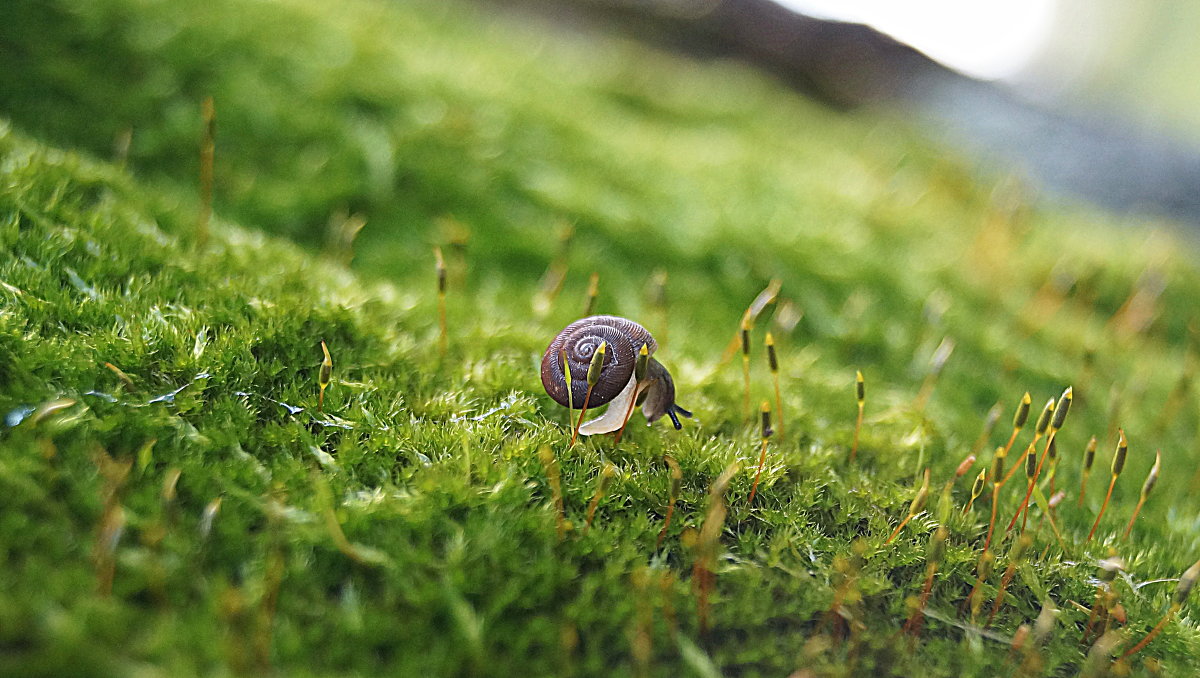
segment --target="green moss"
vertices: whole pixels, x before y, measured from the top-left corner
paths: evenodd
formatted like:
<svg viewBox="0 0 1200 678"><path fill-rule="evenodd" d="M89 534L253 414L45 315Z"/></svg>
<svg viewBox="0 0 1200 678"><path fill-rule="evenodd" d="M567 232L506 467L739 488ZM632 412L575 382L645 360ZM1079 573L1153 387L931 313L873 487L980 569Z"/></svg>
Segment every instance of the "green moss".
<svg viewBox="0 0 1200 678"><path fill-rule="evenodd" d="M1046 672L1077 672L1086 651L1079 646L1096 563L1111 543L1129 563L1118 584L1133 636L1154 625L1170 599L1171 583L1130 584L1178 576L1200 553L1192 499L1197 400L1190 388L1170 395L1195 361L1194 303L1200 283L1193 257L1168 232L1118 228L1091 213L1034 206L1010 183L976 176L889 118L835 114L734 63L696 64L611 38L563 35L456 4L105 0L86 4L17 1L0 29L0 105L13 122L0 133L0 532L0 672L27 675L225 675L276 669L289 675L662 674L715 667L737 675L784 675L807 665L818 674L989 675L1007 671L1007 638L1051 597L1064 612L1040 654ZM973 473L954 488L950 539L917 644L896 635L921 587L942 490L997 400L1010 409L1027 389L1041 402L1073 383L1077 399L1058 441L1065 553L1042 526L1030 565L1020 569L989 636L970 631L957 611L973 582L988 496L971 516L960 516ZM636 426L619 446L600 438L566 450L565 412L541 392L535 364L551 335L579 314L590 272L601 272L600 310L643 320L660 338L684 404L698 415L683 431ZM802 317L792 330L774 324L784 376L785 434L774 438L754 507L746 505L759 443L743 415L740 364L720 360L747 303L773 277ZM703 523L708 485L735 459L745 467L731 485L709 637L699 638L685 531ZM1104 443L1085 509L1074 506L1083 446L1118 424L1131 436L1130 462L1096 542L1082 543L1102 495L1111 443ZM206 248L194 243L199 100L217 100L217 224ZM568 520L581 527L604 460L620 468L591 529L558 540L548 481L536 451L546 444L558 454ZM840 576L834 564L865 543L854 646L834 643L823 623ZM1172 675L1195 671L1199 637L1185 615L1147 649ZM564 293L543 316L530 305L565 222L576 228ZM367 218L352 272L319 253L331 216L347 210ZM439 357L431 246L465 235L465 246L448 248L450 353ZM1116 540L1158 448L1165 471L1129 542ZM925 466L932 467L931 507L885 548ZM848 467L856 368L866 374L867 414L858 466ZM685 475L674 524L656 551L670 484L662 454L677 458ZM119 504L123 513L110 596L98 592L108 552L98 545ZM956 345L923 410L914 404L936 347L948 336ZM772 320L755 328L754 401L772 397L760 336ZM646 299L653 271L669 273L666 322ZM335 380L316 411L321 340L332 350ZM127 171L101 160L123 129L133 129ZM74 403L39 419L38 407L63 398ZM177 496L164 503L162 485L178 470ZM1016 510L1015 490L1002 501L1002 521ZM123 483L107 480L124 461L132 465ZM1008 437L1003 419L985 450ZM634 646L651 641L646 670Z"/></svg>

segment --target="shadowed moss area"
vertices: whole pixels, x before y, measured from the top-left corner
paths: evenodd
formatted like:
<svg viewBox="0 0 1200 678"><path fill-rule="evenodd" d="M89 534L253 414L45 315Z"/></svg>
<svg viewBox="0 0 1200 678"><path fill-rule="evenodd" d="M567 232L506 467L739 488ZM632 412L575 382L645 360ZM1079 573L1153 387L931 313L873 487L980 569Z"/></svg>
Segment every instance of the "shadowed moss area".
<svg viewBox="0 0 1200 678"><path fill-rule="evenodd" d="M1082 670L1098 560L1115 550L1127 567L1114 586L1128 621L1118 651L1133 645L1167 610L1177 577L1199 556L1195 300L1200 288L1194 253L1166 230L1033 203L1016 182L978 176L891 118L833 113L734 63L695 63L618 40L492 15L462 3L101 1L86 3L15 1L0 31L0 243L0 673L27 675L432 675L786 675L800 668L821 675L1065 675ZM681 432L635 420L620 445L603 436L568 449L567 413L541 391L536 362L555 333L582 313L591 272L601 275L597 311L630 316L654 332L691 420ZM972 479L1008 437L1010 416L1024 391L1033 393L1032 419L1008 459L1013 465L1043 404L1071 384L1076 398L1057 441L1058 539L1036 503L1026 531L1035 537L989 630L981 631L1014 540L1002 536L977 625L960 609L973 583L992 501L988 491L963 515ZM782 292L752 330L753 409L774 397L761 341L769 328L779 345L785 420L749 505L759 451L756 425L744 414L740 357L722 360L745 306L774 278ZM713 482L733 462L707 635L700 633L693 570ZM1128 667L1146 675L1153 657L1167 676L1200 670L1192 603ZM207 244L196 242L201 99L216 100L216 219ZM918 640L899 633L924 585L930 536L939 525L950 530ZM432 246L443 246L449 266L449 353L439 355ZM1102 501L1118 426L1130 437L1129 459L1094 541L1084 541ZM1158 449L1164 470L1128 540L1120 537ZM1062 612L1016 654L1009 641L1051 599ZM850 464L856 369L866 376L865 418L857 463ZM544 445L556 454L569 528L560 540ZM932 477L928 506L888 545L927 467ZM683 478L672 524L658 547L672 482L663 455L677 459ZM561 294L541 308L533 302L553 261L567 269ZM1082 507L1077 505L1084 446L1094 434L1101 446ZM331 241L351 214L367 222L349 257ZM1001 534L1025 492L1020 471L1000 497ZM605 462L616 465L590 530L583 527ZM333 354L334 379L317 409L322 340ZM944 494L942 489L973 448L980 460ZM997 428L977 446L989 408L1003 407ZM666 305L653 302L654 274L666 273ZM932 376L931 360L952 345L942 371Z"/></svg>

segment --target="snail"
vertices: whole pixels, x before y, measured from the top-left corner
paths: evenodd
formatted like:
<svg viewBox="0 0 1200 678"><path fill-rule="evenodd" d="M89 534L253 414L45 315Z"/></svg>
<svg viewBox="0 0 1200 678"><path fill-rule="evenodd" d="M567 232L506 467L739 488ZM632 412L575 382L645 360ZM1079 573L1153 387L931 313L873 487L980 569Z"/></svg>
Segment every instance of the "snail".
<svg viewBox="0 0 1200 678"><path fill-rule="evenodd" d="M567 407L579 407L584 403L588 388L586 377L591 360L602 342L606 342L607 348L601 372L588 400L588 407L611 405L602 416L584 423L579 430L580 434L591 435L618 431L632 412L632 404L641 404L644 415L650 424L665 415L669 416L677 430L683 428L678 416L691 417L692 413L676 405L674 382L666 367L652 357L648 360L644 376L639 384L635 371L638 355L644 345L650 357L658 346L648 331L637 323L617 316L597 315L577 320L562 330L548 346L541 362L541 379L547 393L558 403ZM570 367L571 381L569 386L563 364L564 354Z"/></svg>

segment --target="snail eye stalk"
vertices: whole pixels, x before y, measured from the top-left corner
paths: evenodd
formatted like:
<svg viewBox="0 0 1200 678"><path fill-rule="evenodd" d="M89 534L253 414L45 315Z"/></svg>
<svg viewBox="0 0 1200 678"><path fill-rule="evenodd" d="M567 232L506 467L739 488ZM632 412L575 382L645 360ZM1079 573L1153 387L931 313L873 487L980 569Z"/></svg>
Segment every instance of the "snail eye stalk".
<svg viewBox="0 0 1200 678"><path fill-rule="evenodd" d="M672 420L674 428L677 430L682 430L683 426L678 417L682 416L686 418L691 418L694 413L672 404L671 408L666 411L667 416Z"/></svg>

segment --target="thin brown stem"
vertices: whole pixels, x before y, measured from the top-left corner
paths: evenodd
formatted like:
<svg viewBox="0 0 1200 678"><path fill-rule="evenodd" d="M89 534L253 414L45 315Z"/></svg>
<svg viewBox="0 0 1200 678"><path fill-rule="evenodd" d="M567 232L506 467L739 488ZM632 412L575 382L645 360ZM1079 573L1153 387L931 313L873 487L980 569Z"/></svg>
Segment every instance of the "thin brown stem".
<svg viewBox="0 0 1200 678"><path fill-rule="evenodd" d="M446 295L447 271L442 251L440 246L435 246L433 251L435 258L435 269L437 284L437 303L439 330L438 347L440 356L445 357L448 347L448 333L446 315Z"/></svg>
<svg viewBox="0 0 1200 678"><path fill-rule="evenodd" d="M448 348L448 330L446 306L446 296L444 292L439 292L437 296L439 330L438 349L440 354L444 356L447 352Z"/></svg>
<svg viewBox="0 0 1200 678"><path fill-rule="evenodd" d="M672 519L675 506L675 502L673 498L671 502L668 506L664 524L658 536L656 543L656 550L660 548L663 541L668 531Z"/></svg>
<svg viewBox="0 0 1200 678"><path fill-rule="evenodd" d="M1011 435L1004 448L1004 455L1006 456L1011 449L1015 441L1019 434L1022 430L1022 427L1014 427Z"/></svg>
<svg viewBox="0 0 1200 678"><path fill-rule="evenodd" d="M784 431L784 417L782 404L780 384L778 372L774 372L773 376L778 428L777 433L782 435Z"/></svg>
<svg viewBox="0 0 1200 678"><path fill-rule="evenodd" d="M850 455L850 461L854 463L859 445L861 428L863 419L864 409L864 402L859 402L853 438L852 448Z"/></svg>
<svg viewBox="0 0 1200 678"><path fill-rule="evenodd" d="M622 437L624 431L631 417L636 406L636 389L635 391L635 397L631 399L629 406L627 410L622 424L615 436L614 442L619 443Z"/></svg>
<svg viewBox="0 0 1200 678"><path fill-rule="evenodd" d="M1154 639L1163 629L1180 607L1173 605L1156 626L1138 643L1122 654L1121 658L1124 659L1140 651Z"/></svg>
<svg viewBox="0 0 1200 678"><path fill-rule="evenodd" d="M990 626L1002 604L1007 587L1015 574L1016 568L1016 564L1012 563L1007 568L1002 578L993 607L985 624L985 628Z"/></svg>
<svg viewBox="0 0 1200 678"><path fill-rule="evenodd" d="M1030 450L1035 448L1042 436L1035 433L1034 439L1031 442L1025 449L1018 459L1014 462L1000 484L1002 486L1007 483L1010 478L1015 474L1017 470L1024 467L1023 463Z"/></svg>
<svg viewBox="0 0 1200 678"><path fill-rule="evenodd" d="M1085 542L1090 542L1097 528L1111 498L1112 492L1118 477L1117 475L1113 475L1100 511L1096 518L1095 522L1092 527Z"/></svg>
<svg viewBox="0 0 1200 678"><path fill-rule="evenodd" d="M1025 513L1026 520L1022 524L1022 533L1024 530L1027 522L1029 501L1038 478L1048 455L1050 449L1054 441L1056 431L1052 430L1047 437L1047 442L1043 451L1039 459L1033 475L1030 479L1026 494L1016 514L1006 530L1011 530L1017 518Z"/></svg>
<svg viewBox="0 0 1200 678"><path fill-rule="evenodd" d="M890 544L907 524L914 516L914 514L908 514L901 522L885 542L885 545Z"/></svg>
<svg viewBox="0 0 1200 678"><path fill-rule="evenodd" d="M767 438L762 438L760 457L748 502L752 504L754 499L759 482L762 470L765 464L765 460L767 445Z"/></svg>
<svg viewBox="0 0 1200 678"><path fill-rule="evenodd" d="M1102 585L1098 585L1095 599L1089 613L1089 616L1083 633L1082 642L1085 644L1091 642L1094 627L1102 617L1096 613L1104 607L1105 591Z"/></svg>
<svg viewBox="0 0 1200 678"><path fill-rule="evenodd" d="M709 594L715 583L715 574L698 560L693 569L693 579L696 583L697 593L697 613L699 630L702 637L707 637L709 629Z"/></svg>
<svg viewBox="0 0 1200 678"><path fill-rule="evenodd" d="M971 497L968 502L964 507L962 514L965 515L970 512L976 497Z"/></svg>
<svg viewBox="0 0 1200 678"><path fill-rule="evenodd" d="M999 489L1002 483L993 483L993 492L991 516L987 536L985 542L984 551L988 550L993 534L997 513Z"/></svg>
<svg viewBox="0 0 1200 678"><path fill-rule="evenodd" d="M928 572L918 604L903 628L904 631L915 636L919 636L924 610L930 596L934 577L936 574L937 568L935 564L927 568Z"/></svg>
<svg viewBox="0 0 1200 678"><path fill-rule="evenodd" d="M589 530L592 525L599 502L601 499L601 491L598 490L590 502L587 513L584 531L585 535Z"/></svg>
<svg viewBox="0 0 1200 678"><path fill-rule="evenodd" d="M743 406L744 419L748 421L750 418L750 360L748 354L743 354L744 397Z"/></svg>
<svg viewBox="0 0 1200 678"><path fill-rule="evenodd" d="M207 243L213 203L215 140L215 111L213 99L210 95L203 100L201 109L203 129L200 158L200 182L201 202L197 225L197 243L202 249Z"/></svg>
<svg viewBox="0 0 1200 678"><path fill-rule="evenodd" d="M614 468L611 464L607 464L602 470L599 478L596 491L590 502L587 513L585 526L583 532L585 535L590 531L599 503L604 498L609 482L614 472Z"/></svg>
<svg viewBox="0 0 1200 678"><path fill-rule="evenodd" d="M1039 536L1042 525L1044 522L1048 522L1055 537L1060 547L1065 550L1066 548L1065 542L1062 537L1061 533L1056 524L1052 513L1048 513L1041 516L1039 520L1036 532ZM1046 545L1046 552L1048 552L1050 546Z"/></svg>
<svg viewBox="0 0 1200 678"><path fill-rule="evenodd" d="M1128 539L1135 521L1139 514L1147 498L1145 494L1141 495L1129 522L1124 532L1123 537L1124 539Z"/></svg>
<svg viewBox="0 0 1200 678"><path fill-rule="evenodd" d="M970 610L974 599L981 587L983 581L982 577L977 576L973 586L969 594L961 604L959 609L960 613L964 613ZM971 623L974 623L973 618Z"/></svg>
<svg viewBox="0 0 1200 678"><path fill-rule="evenodd" d="M545 468L551 489L553 502L555 508L556 528L557 537L561 541L565 532L565 506L562 493L560 472L554 454L549 446L544 446L538 453Z"/></svg>
<svg viewBox="0 0 1200 678"><path fill-rule="evenodd" d="M971 623L974 624L982 603L980 599L982 592L982 585L986 578L990 575L991 567L990 563L994 562L994 558L989 551L985 549L977 566L977 577L970 593L963 603L962 612L969 612Z"/></svg>
<svg viewBox="0 0 1200 678"><path fill-rule="evenodd" d="M573 447L577 439L582 422L582 420L587 410L593 388L593 386L589 386L585 395L585 400L573 432L569 447Z"/></svg>
<svg viewBox="0 0 1200 678"><path fill-rule="evenodd" d="M1018 514L1014 518L1014 522L1016 517L1022 515L1024 516L1021 527L1021 533L1024 533L1026 528L1029 511L1027 510L1028 504L1028 499L1031 495L1036 483L1035 479L1031 478L1028 483L1026 499L1018 510Z"/></svg>
<svg viewBox="0 0 1200 678"><path fill-rule="evenodd" d="M599 276L598 272L593 272L589 280L589 284L587 292L587 299L584 311L584 318L594 314L596 303L598 296L598 284Z"/></svg>

